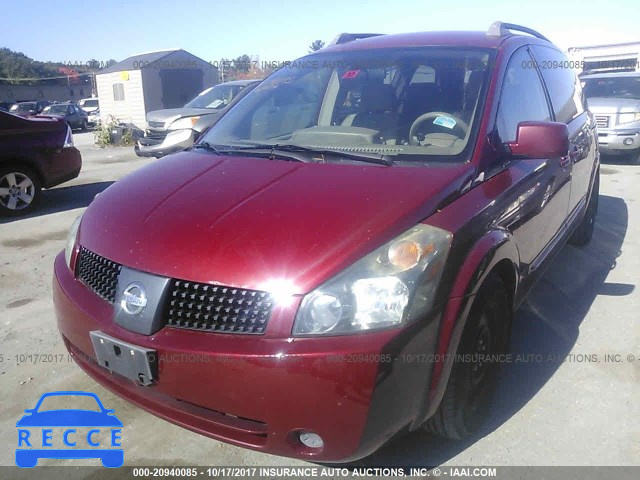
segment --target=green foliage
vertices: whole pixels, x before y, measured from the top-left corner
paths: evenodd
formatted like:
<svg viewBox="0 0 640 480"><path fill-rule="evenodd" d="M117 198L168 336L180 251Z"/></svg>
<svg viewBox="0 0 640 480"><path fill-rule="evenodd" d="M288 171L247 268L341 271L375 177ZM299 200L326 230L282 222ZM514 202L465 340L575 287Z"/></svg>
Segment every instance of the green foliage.
<svg viewBox="0 0 640 480"><path fill-rule="evenodd" d="M114 125L118 125L114 118L109 122L102 122L97 125L94 130L94 141L96 145L103 147L107 146L112 144L111 139L111 129Z"/></svg>
<svg viewBox="0 0 640 480"><path fill-rule="evenodd" d="M25 81L19 81L19 79L43 79L47 78L51 79L39 84L56 84L61 82L65 83L67 79L57 80L50 78L63 76L59 69L65 67L75 70L78 74L94 71L102 66L97 60L91 60L85 64L77 62L67 64L63 63L35 61L22 53L13 51L8 48L0 48L0 78L10 78L15 80L0 81L0 83L8 84L12 85L25 84Z"/></svg>
<svg viewBox="0 0 640 480"><path fill-rule="evenodd" d="M116 118L112 116L109 116L107 121L101 122L94 130L94 138L95 144L102 147L119 145L124 146L131 146L134 144L133 137L133 133L131 128L124 127L120 125L120 121ZM124 132L119 143L115 144L113 137L112 132L116 127L124 128Z"/></svg>
<svg viewBox="0 0 640 480"><path fill-rule="evenodd" d="M252 63L251 58L247 55L245 54L240 56L234 60L235 67L238 72L242 72L246 73L247 72L251 69L252 65Z"/></svg>
<svg viewBox="0 0 640 480"><path fill-rule="evenodd" d="M122 137L121 144L122 145L131 146L133 145L132 130L130 129L126 129Z"/></svg>
<svg viewBox="0 0 640 480"><path fill-rule="evenodd" d="M87 66L91 69L96 70L100 68L100 63L99 61L95 59L90 59L92 60L87 61Z"/></svg>
<svg viewBox="0 0 640 480"><path fill-rule="evenodd" d="M324 42L321 40L314 40L309 47L309 51L310 53L321 49L325 46L325 42Z"/></svg>

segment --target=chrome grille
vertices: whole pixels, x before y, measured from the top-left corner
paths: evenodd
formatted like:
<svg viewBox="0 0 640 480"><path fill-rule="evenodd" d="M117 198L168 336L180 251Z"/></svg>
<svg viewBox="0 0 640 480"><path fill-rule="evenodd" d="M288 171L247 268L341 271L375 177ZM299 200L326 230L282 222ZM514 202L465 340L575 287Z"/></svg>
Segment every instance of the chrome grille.
<svg viewBox="0 0 640 480"><path fill-rule="evenodd" d="M595 118L597 126L597 127L602 128L608 128L609 126L609 117L607 116L596 115Z"/></svg>
<svg viewBox="0 0 640 480"><path fill-rule="evenodd" d="M175 280L172 285L169 297L169 308L167 324L173 327L225 333L264 334L273 303L270 293L265 292Z"/></svg>
<svg viewBox="0 0 640 480"><path fill-rule="evenodd" d="M164 122L150 121L149 120L148 125L151 128L164 128Z"/></svg>
<svg viewBox="0 0 640 480"><path fill-rule="evenodd" d="M121 267L122 266L96 254L81 246L78 258L76 270L78 278L100 297L111 303L115 303L116 290Z"/></svg>
<svg viewBox="0 0 640 480"><path fill-rule="evenodd" d="M273 302L270 294L266 292L205 284L174 279L169 282L167 299L164 308L166 319L165 324L172 327L212 332L242 334L264 334L270 316ZM91 290L105 300L114 305L119 275L123 266L96 254L81 246L76 267L76 276Z"/></svg>

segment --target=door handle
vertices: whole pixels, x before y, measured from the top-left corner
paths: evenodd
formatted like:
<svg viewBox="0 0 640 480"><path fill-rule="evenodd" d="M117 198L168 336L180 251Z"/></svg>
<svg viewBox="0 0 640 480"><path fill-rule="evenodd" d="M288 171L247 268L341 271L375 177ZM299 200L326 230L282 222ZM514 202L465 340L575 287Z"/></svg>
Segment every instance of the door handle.
<svg viewBox="0 0 640 480"><path fill-rule="evenodd" d="M561 157L560 162L559 162L561 167L565 168L571 164L572 162L579 158L580 153L581 149L576 145L572 145L569 149L568 155Z"/></svg>

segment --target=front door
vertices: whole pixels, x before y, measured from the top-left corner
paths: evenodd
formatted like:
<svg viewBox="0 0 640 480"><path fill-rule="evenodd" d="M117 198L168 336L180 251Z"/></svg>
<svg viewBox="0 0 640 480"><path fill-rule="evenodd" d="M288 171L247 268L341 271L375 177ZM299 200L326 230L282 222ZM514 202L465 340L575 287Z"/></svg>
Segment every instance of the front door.
<svg viewBox="0 0 640 480"><path fill-rule="evenodd" d="M555 240L560 233L568 214L571 185L571 163L568 157L538 158L514 160L511 165L519 197L517 201L518 221L512 225L512 232L518 243L521 262L533 270L545 255L545 249L552 246ZM509 61L502 87L496 122L496 129L501 143L516 141L518 123L525 121L552 121L552 112L538 70L532 67L530 54L525 46L516 51Z"/></svg>

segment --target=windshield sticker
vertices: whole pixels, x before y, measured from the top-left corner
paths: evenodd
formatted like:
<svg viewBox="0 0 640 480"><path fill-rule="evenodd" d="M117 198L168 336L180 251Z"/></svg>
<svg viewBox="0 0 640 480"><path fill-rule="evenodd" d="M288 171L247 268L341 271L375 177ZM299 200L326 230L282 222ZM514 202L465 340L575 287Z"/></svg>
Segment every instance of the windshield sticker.
<svg viewBox="0 0 640 480"><path fill-rule="evenodd" d="M439 116L434 119L433 124L445 127L446 128L452 129L456 124L456 122L453 118L444 116Z"/></svg>
<svg viewBox="0 0 640 480"><path fill-rule="evenodd" d="M360 71L359 69L355 70L350 70L344 73L342 77L342 79L351 79L357 77Z"/></svg>

